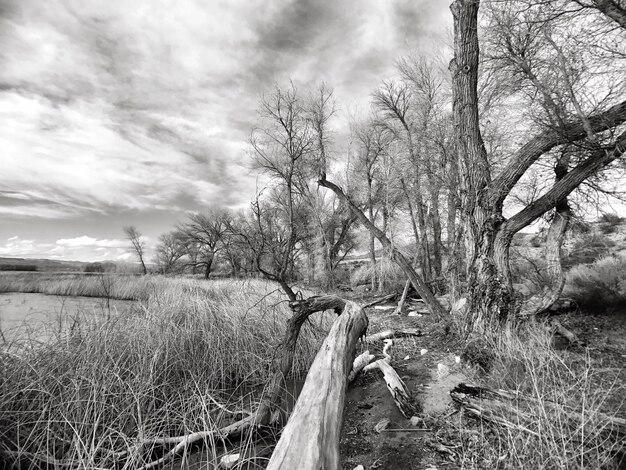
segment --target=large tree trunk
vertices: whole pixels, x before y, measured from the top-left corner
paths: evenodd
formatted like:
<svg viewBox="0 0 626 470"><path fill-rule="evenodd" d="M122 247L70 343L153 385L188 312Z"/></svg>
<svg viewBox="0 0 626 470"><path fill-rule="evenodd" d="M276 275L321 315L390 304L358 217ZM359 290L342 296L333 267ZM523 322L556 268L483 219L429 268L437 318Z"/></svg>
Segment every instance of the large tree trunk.
<svg viewBox="0 0 626 470"><path fill-rule="evenodd" d="M374 292L376 288L377 268L375 249L375 237L373 233L370 233L369 242L369 251L371 266L372 275L371 282L371 291ZM372 195L372 182L371 177L368 176L368 212L369 220L374 224L374 211Z"/></svg>
<svg viewBox="0 0 626 470"><path fill-rule="evenodd" d="M477 85L478 81L479 50L477 30L478 0L457 0L451 5L454 21L454 58L450 64L453 88L453 107L457 137L457 149L459 165L461 190L464 195L462 203L465 221L468 290L467 331L480 329L487 323L505 319L512 308L512 298L507 270L509 237L497 236L503 222L502 203L495 203L488 192L491 182L491 170L479 124ZM496 254L496 239L498 243Z"/></svg>
<svg viewBox="0 0 626 470"><path fill-rule="evenodd" d="M450 292L450 299L452 304L461 297L461 292L460 277L463 265L462 258L462 249L461 251L463 233L462 229L463 225L458 219L457 215L460 208L460 199L458 193L458 164L454 158L449 160L449 182L447 190L447 218L446 229L447 261L447 271L449 280Z"/></svg>
<svg viewBox="0 0 626 470"><path fill-rule="evenodd" d="M590 176L598 172L623 154L626 144L626 132L622 132L611 144L596 145L593 137L607 130L614 129L626 121L626 100L618 103L605 110L575 121L560 123L558 130L551 127L532 138L508 158L507 162L496 178L492 178L490 165L479 125L477 84L478 80L479 49L477 27L479 0L455 0L451 7L454 19L454 58L449 65L452 75L453 111L457 136L457 148L463 211L466 223L465 230L469 300L467 326L470 331L507 318L515 309L511 286L508 253L512 236L554 207ZM502 208L505 199L516 184L539 158L558 146L589 138L590 148L584 154L585 158L543 195L506 221L503 217ZM612 18L621 24L616 16L620 11L612 10ZM608 2L597 1L598 5L610 6Z"/></svg>

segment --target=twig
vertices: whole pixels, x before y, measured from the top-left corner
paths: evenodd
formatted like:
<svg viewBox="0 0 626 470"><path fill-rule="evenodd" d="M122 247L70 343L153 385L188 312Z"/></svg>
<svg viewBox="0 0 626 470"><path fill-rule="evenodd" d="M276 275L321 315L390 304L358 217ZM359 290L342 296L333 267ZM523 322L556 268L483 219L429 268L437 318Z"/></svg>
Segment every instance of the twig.
<svg viewBox="0 0 626 470"><path fill-rule="evenodd" d="M432 431L432 429L426 428L398 428L396 429L384 429L380 432L428 432Z"/></svg>

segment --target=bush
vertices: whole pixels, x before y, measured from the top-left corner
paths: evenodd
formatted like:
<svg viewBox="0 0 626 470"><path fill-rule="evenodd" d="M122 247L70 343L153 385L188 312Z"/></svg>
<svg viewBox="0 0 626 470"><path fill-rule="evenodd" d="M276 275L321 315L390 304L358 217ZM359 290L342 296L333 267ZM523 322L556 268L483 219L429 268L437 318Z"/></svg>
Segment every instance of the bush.
<svg viewBox="0 0 626 470"><path fill-rule="evenodd" d="M406 277L399 266L388 258L381 258L377 260L375 276L377 283L377 288L381 288L382 291L395 291L402 290L406 279ZM351 282L354 287L365 284L371 285L371 280L374 275L374 269L371 262L356 269L351 276Z"/></svg>
<svg viewBox="0 0 626 470"><path fill-rule="evenodd" d="M599 230L604 234L610 234L618 232L618 228L624 221L624 219L616 214L606 213L601 216L598 221L599 225Z"/></svg>
<svg viewBox="0 0 626 470"><path fill-rule="evenodd" d="M38 267L36 265L16 264L0 264L0 271L38 271Z"/></svg>
<svg viewBox="0 0 626 470"><path fill-rule="evenodd" d="M566 268L581 264L589 264L609 254L611 248L615 246L615 242L604 235L594 232L590 232L584 234L574 242L573 246L563 258L563 266Z"/></svg>
<svg viewBox="0 0 626 470"><path fill-rule="evenodd" d="M610 256L595 261L592 265L576 266L568 272L564 294L576 301L579 305L589 307L612 307L626 305L626 257Z"/></svg>

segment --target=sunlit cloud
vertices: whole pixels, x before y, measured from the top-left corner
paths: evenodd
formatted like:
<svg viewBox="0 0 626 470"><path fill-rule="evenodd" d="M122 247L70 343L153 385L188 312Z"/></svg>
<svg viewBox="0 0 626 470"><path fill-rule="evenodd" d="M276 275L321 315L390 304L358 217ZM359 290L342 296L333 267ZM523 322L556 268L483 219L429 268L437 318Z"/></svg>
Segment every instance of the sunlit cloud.
<svg viewBox="0 0 626 470"><path fill-rule="evenodd" d="M0 213L7 231L15 224L24 240L35 238L25 231L24 221L32 221L33 229L46 220L80 221L85 215L109 225L118 225L118 214L131 211L142 213L200 211L208 206L244 207L255 192L257 176L249 170L248 135L258 119L256 110L261 95L292 79L303 90L323 80L333 86L344 109L337 119L347 121L347 109L355 103L367 104L370 94L380 80L391 74L395 59L445 31L449 13L437 0L322 1L308 2L303 0L206 2L201 0L111 0L104 2L77 0L4 0L0 9L0 182Z"/></svg>
<svg viewBox="0 0 626 470"><path fill-rule="evenodd" d="M129 241L121 239L98 239L87 236L82 236L69 239L60 239L53 243L38 242L31 239L21 239L18 235L6 239L5 243L0 245L0 256L7 257L39 258L90 261L118 260L123 261L133 261L135 256L129 248ZM145 239L147 246L147 255L151 257L151 239Z"/></svg>

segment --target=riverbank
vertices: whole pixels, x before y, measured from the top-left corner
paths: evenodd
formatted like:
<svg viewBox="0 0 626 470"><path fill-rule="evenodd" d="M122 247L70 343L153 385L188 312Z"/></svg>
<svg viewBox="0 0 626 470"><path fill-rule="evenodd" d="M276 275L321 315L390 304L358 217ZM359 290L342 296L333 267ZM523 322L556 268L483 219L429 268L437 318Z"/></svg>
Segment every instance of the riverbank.
<svg viewBox="0 0 626 470"><path fill-rule="evenodd" d="M155 279L154 287L138 311L120 313L96 322L78 322L48 341L16 344L1 351L3 366L0 370L0 422L2 450L29 456L41 455L72 462L76 468L109 467L122 452L137 459L131 467L136 468L152 455L134 456L133 449L139 439L176 436L199 430L218 429L255 408L267 378L275 349L281 340L291 311L273 284L257 280L231 280L204 282L186 279ZM334 317L331 313L317 316L304 325L294 360L293 372L296 377L306 372ZM214 446L215 458L222 451L220 446Z"/></svg>

